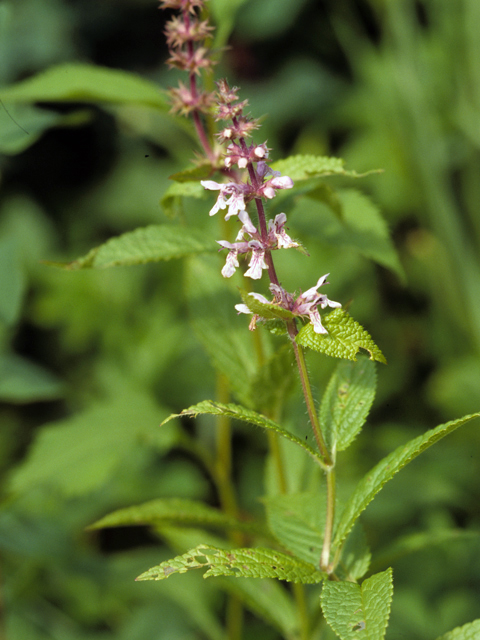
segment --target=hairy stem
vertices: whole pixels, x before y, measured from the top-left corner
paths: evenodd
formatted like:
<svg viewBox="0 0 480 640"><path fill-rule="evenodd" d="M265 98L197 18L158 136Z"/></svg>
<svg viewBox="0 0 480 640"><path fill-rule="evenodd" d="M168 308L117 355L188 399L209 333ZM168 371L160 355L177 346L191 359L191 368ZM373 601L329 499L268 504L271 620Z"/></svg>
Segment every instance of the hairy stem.
<svg viewBox="0 0 480 640"><path fill-rule="evenodd" d="M335 511L336 491L336 483L335 470L333 467L326 470L327 495L326 518L325 530L323 547L320 562L320 568L328 573L331 571L330 562L330 554L333 531Z"/></svg>
<svg viewBox="0 0 480 640"><path fill-rule="evenodd" d="M316 410L307 369L303 350L299 346L295 339L297 332L294 320L287 322L288 332L294 351L301 382L303 392L307 408L315 439L325 467L329 468L333 466L333 462L322 434Z"/></svg>

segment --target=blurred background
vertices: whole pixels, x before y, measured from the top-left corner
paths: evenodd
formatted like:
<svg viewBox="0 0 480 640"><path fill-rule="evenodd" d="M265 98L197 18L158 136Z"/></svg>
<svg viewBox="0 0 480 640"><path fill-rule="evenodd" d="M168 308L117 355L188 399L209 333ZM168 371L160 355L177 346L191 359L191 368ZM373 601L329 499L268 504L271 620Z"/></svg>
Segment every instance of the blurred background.
<svg viewBox="0 0 480 640"><path fill-rule="evenodd" d="M0 637L17 640L222 638L211 613L222 609L222 599L210 582L189 574L157 584L133 582L138 573L172 555L148 530L122 528L90 533L84 527L111 510L164 495L203 499L215 505L215 494L201 467L176 447L176 426L157 427L168 414L215 395L215 373L189 319L193 313L181 293L188 275L181 261L100 271L61 271L41 261L70 261L117 234L169 219L159 202L173 173L187 166L196 147L189 128L166 113L136 106L63 101L37 104L0 103L0 472L2 477L0 599L3 616ZM369 424L345 457L343 475L353 481L397 446L436 425L480 409L480 3L476 0L228 0L210 0L214 21L217 17L226 49L215 74L240 87L254 117L265 116L256 142L267 140L275 160L296 152L340 156L354 170L384 169L354 184L370 196L385 217L399 255L404 277L317 233L294 210L289 220L291 235L302 238L312 256L281 264L286 286L308 288L325 272L330 272L329 298L351 303L350 312L371 334L390 364L378 367L378 394ZM394 568L395 592L388 639L429 639L480 616L480 543L479 432L475 422L429 450L389 485L361 517L374 554L405 535L407 553L385 560ZM165 88L176 84L176 74L165 67L164 16L155 0L1 0L0 5L0 88L59 64L78 61L136 73ZM236 473L243 508L259 513L265 443L260 433L241 428L235 433ZM322 389L334 366L333 360L315 355L310 364L314 380ZM186 215L190 223L206 226L210 201L194 202ZM248 638L278 638L252 616L247 621Z"/></svg>

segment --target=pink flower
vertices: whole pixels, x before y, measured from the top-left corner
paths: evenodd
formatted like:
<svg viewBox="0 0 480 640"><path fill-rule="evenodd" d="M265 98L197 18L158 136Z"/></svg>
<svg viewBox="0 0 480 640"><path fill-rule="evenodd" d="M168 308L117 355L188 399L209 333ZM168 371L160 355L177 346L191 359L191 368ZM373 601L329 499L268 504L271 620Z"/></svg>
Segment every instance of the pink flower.
<svg viewBox="0 0 480 640"><path fill-rule="evenodd" d="M285 231L284 228L287 218L285 213L281 213L276 216L274 220L268 220L268 232L269 244L274 246L271 248L294 248L299 246L299 244L291 239Z"/></svg>
<svg viewBox="0 0 480 640"><path fill-rule="evenodd" d="M334 308L338 308L342 306L340 303L329 300L325 294L318 293L317 289L323 285L327 284L326 279L329 274L326 274L319 279L316 285L294 299L293 295L289 293L279 286L274 284L269 285L270 290L274 296L274 301L269 301L260 294L254 293L249 294L259 301L265 304L274 304L290 311L297 316L308 316L313 326L316 333L327 334L327 330L323 327L318 307L319 305L322 309L328 306ZM235 307L239 313L253 313L246 304L235 305ZM253 321L251 325L253 329L258 316L254 314Z"/></svg>
<svg viewBox="0 0 480 640"><path fill-rule="evenodd" d="M327 330L323 327L318 309L318 304L322 309L327 306L334 308L339 308L342 306L340 303L329 300L325 294L318 293L317 289L323 285L327 284L326 279L329 274L324 274L317 282L316 286L309 289L298 297L295 302L292 311L299 315L308 315L316 333L327 334Z"/></svg>
<svg viewBox="0 0 480 640"><path fill-rule="evenodd" d="M216 241L224 248L230 249L229 253L227 254L226 263L222 269L221 274L226 278L231 277L239 266L238 255L248 252L250 250L247 242L242 242L230 243L227 241Z"/></svg>
<svg viewBox="0 0 480 640"><path fill-rule="evenodd" d="M200 181L204 189L213 190L219 190L220 192L216 202L208 214L211 216L215 215L219 209L224 209L228 206L228 211L225 220L228 220L232 215L237 215L239 211L245 209L244 195L248 192L248 185L242 184L238 184L231 182L221 184L211 180Z"/></svg>
<svg viewBox="0 0 480 640"><path fill-rule="evenodd" d="M261 243L255 240L253 240L248 243L249 247L252 251L252 256L249 264L249 268L244 275L253 279L260 279L262 275L262 270L268 268L264 260L265 251Z"/></svg>

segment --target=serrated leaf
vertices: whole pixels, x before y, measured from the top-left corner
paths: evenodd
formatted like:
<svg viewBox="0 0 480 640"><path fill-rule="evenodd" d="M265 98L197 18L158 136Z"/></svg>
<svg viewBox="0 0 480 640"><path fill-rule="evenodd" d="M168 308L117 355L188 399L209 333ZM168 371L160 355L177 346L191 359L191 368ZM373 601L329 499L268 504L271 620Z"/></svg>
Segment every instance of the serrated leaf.
<svg viewBox="0 0 480 640"><path fill-rule="evenodd" d="M175 573L184 573L190 569L208 568L203 577L228 576L255 578L273 578L290 582L306 584L317 584L326 578L326 574L317 570L314 566L291 556L266 548L246 548L225 550L205 545L200 545L194 549L184 554L150 569L139 576L136 580L162 580Z"/></svg>
<svg viewBox="0 0 480 640"><path fill-rule="evenodd" d="M384 572L376 574L365 580L361 586L350 582L341 582L325 581L322 589L321 602L324 615L328 623L342 640L384 640L390 612L393 591L392 570L388 569Z"/></svg>
<svg viewBox="0 0 480 640"><path fill-rule="evenodd" d="M109 240L104 244L91 250L87 255L65 265L57 265L69 269L102 268L141 264L179 258L199 253L212 252L217 250L211 236L201 231L178 226L162 225L152 225L147 227L140 228Z"/></svg>
<svg viewBox="0 0 480 640"><path fill-rule="evenodd" d="M474 621L466 624L461 627L458 627L447 633L438 638L437 640L478 640L480 637L480 618Z"/></svg>
<svg viewBox="0 0 480 640"><path fill-rule="evenodd" d="M270 530L281 545L301 559L318 567L322 549L325 527L325 502L322 495L318 493L305 493L285 494L262 499L266 506L267 520Z"/></svg>
<svg viewBox="0 0 480 640"><path fill-rule="evenodd" d="M0 90L0 99L5 102L61 102L65 101L103 103L132 104L155 108L166 111L169 107L163 93L157 85L135 74L110 68L78 63L68 63L56 66L18 83Z"/></svg>
<svg viewBox="0 0 480 640"><path fill-rule="evenodd" d="M408 443L399 447L376 465L359 483L356 489L348 500L343 509L334 537L334 546L340 545L349 533L358 517L388 481L407 464L435 443L473 418L480 417L480 413L475 413L441 425L412 440Z"/></svg>
<svg viewBox="0 0 480 640"><path fill-rule="evenodd" d="M342 451L348 447L360 431L366 419L375 396L376 378L375 363L368 359L362 358L357 362L340 362L330 380L321 402L319 415L322 431L330 451Z"/></svg>
<svg viewBox="0 0 480 640"><path fill-rule="evenodd" d="M342 309L336 309L322 317L322 323L329 333L325 334L316 333L311 323L306 324L300 331L296 338L297 343L335 358L342 358L356 361L356 355L362 348L370 353L370 360L375 360L386 364L386 359L367 331L346 312Z"/></svg>
<svg viewBox="0 0 480 640"><path fill-rule="evenodd" d="M281 319L290 319L294 317L294 314L288 310L281 307L277 304L271 303L263 303L255 298L252 294L240 289L240 293L243 301L254 315L255 313L266 320Z"/></svg>
<svg viewBox="0 0 480 640"><path fill-rule="evenodd" d="M358 178L369 174L359 174L354 171L344 169L345 162L342 158L308 155L296 155L276 162L271 165L272 169L278 171L283 175L289 177L295 182L309 179L314 177L318 177L334 175L339 175Z"/></svg>
<svg viewBox="0 0 480 640"><path fill-rule="evenodd" d="M184 197L190 197L198 199L206 199L206 193L199 180L193 181L177 181L170 185L165 192L160 201L160 205L163 209L166 215L170 217L174 216L181 200ZM216 248L218 251L218 247L216 244Z"/></svg>
<svg viewBox="0 0 480 640"><path fill-rule="evenodd" d="M172 414L161 424L164 424L174 418L181 416L195 417L200 414L220 415L252 424L277 433L288 440L293 442L302 448L317 462L322 462L319 454L311 447L296 436L283 428L273 421L258 413L238 405L232 404L224 404L207 400L190 407L184 410L179 414Z"/></svg>
<svg viewBox="0 0 480 640"><path fill-rule="evenodd" d="M154 500L141 504L121 509L111 513L92 524L87 528L94 529L131 525L156 525L164 523L175 523L194 526L202 526L225 530L235 530L249 532L259 532L261 528L254 524L241 521L201 502L177 498L167 498Z"/></svg>

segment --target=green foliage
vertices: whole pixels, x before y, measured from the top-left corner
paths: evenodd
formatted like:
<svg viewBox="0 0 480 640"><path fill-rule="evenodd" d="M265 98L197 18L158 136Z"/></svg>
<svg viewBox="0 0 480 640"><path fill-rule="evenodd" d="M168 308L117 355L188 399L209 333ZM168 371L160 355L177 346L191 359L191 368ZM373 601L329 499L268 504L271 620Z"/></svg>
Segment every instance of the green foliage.
<svg viewBox="0 0 480 640"><path fill-rule="evenodd" d="M124 390L120 396L94 404L87 410L72 417L43 427L24 463L15 470L10 479L10 490L16 493L24 493L39 485L48 485L68 496L81 496L90 493L102 485L124 463L126 458L143 442L153 441L154 432L164 412L146 394L132 390ZM164 433L164 447L168 449L175 444L177 438L175 428Z"/></svg>
<svg viewBox="0 0 480 640"><path fill-rule="evenodd" d="M103 68L98 66L76 63L69 63L50 68L46 71L12 86L0 90L0 99L6 103L13 102L27 103L42 102L57 102L61 101L124 104L138 105L163 110L167 110L167 103L164 96L157 85L134 74L114 69Z"/></svg>
<svg viewBox="0 0 480 640"><path fill-rule="evenodd" d="M272 303L270 304L264 303L258 300L248 292L241 290L240 292L243 300L252 313L256 314L265 319L270 320L279 318L284 319L290 319L296 316L288 310L281 307L277 304Z"/></svg>
<svg viewBox="0 0 480 640"><path fill-rule="evenodd" d="M0 136L2 197L0 207L0 472L5 478L0 518L5 635L12 638L77 640L209 638L332 638L318 607L319 584L287 586L278 580L318 583L326 576L318 570L327 524L326 485L304 404L284 321L292 315L241 294L269 331L247 332L245 316L235 314L243 264L232 279L221 279L215 239L235 240L232 222L207 215L213 199L198 183L219 168L197 157L192 168L192 124L168 113L165 88L176 83L157 57L163 15L143 1L124 0L112 13L107 3L72 3L65 0L1 0L0 5ZM383 638L392 593L389 570L355 585L367 574L395 564L396 595L388 635L418 640L443 634L439 640L473 640L478 634L478 601L477 466L478 430L461 431L386 488L389 498L375 501L362 518L374 547L373 562L359 516L391 477L437 440L478 414L479 332L479 76L478 0L385 3L369 0L360 14L354 1L310 3L299 0L209 0L217 28L212 43L216 60L227 43L231 48L218 67L249 101L253 118L266 113L261 132L276 159L293 150L293 155L272 165L296 183L268 203L269 217L285 210L293 237L308 246L309 260L299 252L274 252L278 278L289 291L303 291L322 273L331 272L335 294L368 332L342 310L323 316L328 336L315 335L307 322L298 340L318 353L307 356L314 401L323 396L318 413L327 448L335 452L337 487L330 580L324 582L322 601L325 616L342 638ZM132 581L147 566L187 573L156 588ZM389 367L383 370L371 426L358 439L376 390L374 361L386 362L376 343L388 350ZM399 446L430 427L433 414L443 421L468 414ZM97 267L145 263L142 268L95 271ZM329 378L333 364L324 354L343 359ZM239 623L241 605L254 614ZM362 177L366 194L350 186ZM207 582L195 566L219 578ZM38 261L64 265L67 270L51 269ZM365 348L371 357L352 362Z"/></svg>
<svg viewBox="0 0 480 640"><path fill-rule="evenodd" d="M13 155L23 152L38 141L44 132L54 127L72 127L84 125L91 120L91 115L85 110L80 110L67 115L59 114L25 104L19 103L9 107L8 112L9 117L5 119L0 130L0 152L9 155Z"/></svg>
<svg viewBox="0 0 480 640"><path fill-rule="evenodd" d="M343 508L341 517L336 530L334 544L339 546L349 533L359 515L368 505L387 482L407 464L438 441L472 419L480 416L479 412L438 426L422 435L399 447L375 466L359 483Z"/></svg>
<svg viewBox="0 0 480 640"><path fill-rule="evenodd" d="M252 406L252 384L257 374L256 358L250 341L245 340L245 325L237 321L234 305L238 300L238 293L218 278L219 262L214 256L194 256L189 259L187 265L186 292L189 300L191 323L197 338L208 355L215 370L227 379L234 394L246 406Z"/></svg>
<svg viewBox="0 0 480 640"><path fill-rule="evenodd" d="M181 416L195 417L202 414L208 414L227 417L252 424L273 432L298 445L317 462L321 460L318 453L311 447L296 436L289 432L273 421L253 411L237 405L231 404L227 405L212 401L207 400L183 410L180 414L172 414L161 424L164 424L174 418Z"/></svg>
<svg viewBox="0 0 480 640"><path fill-rule="evenodd" d="M326 575L318 570L312 565L291 556L265 548L252 548L225 550L204 545L200 545L187 553L153 567L139 576L136 580L163 580L175 573L184 573L189 570L209 567L203 577L226 576L264 578L271 578L304 584L317 584L325 579Z"/></svg>
<svg viewBox="0 0 480 640"><path fill-rule="evenodd" d="M320 497L318 493L294 493L269 497L264 499L266 507L267 521L270 529L281 545L297 557L316 566L318 565L323 544L325 525L325 502Z"/></svg>
<svg viewBox="0 0 480 640"><path fill-rule="evenodd" d="M26 284L25 279L25 275L20 262L17 242L15 236L6 236L0 239L0 283L2 294L0 297L0 322L8 326L15 324L19 318Z"/></svg>
<svg viewBox="0 0 480 640"><path fill-rule="evenodd" d="M436 640L475 640L480 633L480 620L475 620L474 622L468 623L449 632L443 635Z"/></svg>
<svg viewBox="0 0 480 640"><path fill-rule="evenodd" d="M345 162L342 158L316 156L310 155L296 155L284 160L280 160L272 163L272 170L280 171L282 175L288 175L295 182L300 182L315 177L338 175L356 178L363 176L354 171L348 171L344 168Z"/></svg>
<svg viewBox="0 0 480 640"><path fill-rule="evenodd" d="M299 627L298 614L292 598L278 581L264 578L260 581L253 578L245 578L238 580L231 578L220 578L224 583L226 591L241 599L247 608L258 616L270 626L277 630L287 638L293 638L298 635Z"/></svg>
<svg viewBox="0 0 480 640"><path fill-rule="evenodd" d="M90 526L89 529L98 529L130 525L160 525L164 523L174 523L192 526L201 526L223 530L233 530L247 532L261 532L261 528L251 523L243 522L219 510L208 506L201 502L176 498L158 499L142 504L118 510L102 518Z"/></svg>
<svg viewBox="0 0 480 640"><path fill-rule="evenodd" d="M160 201L162 207L168 217L174 217L179 210L181 210L181 204L184 197L191 197L199 199L205 199L205 191L200 183L200 178L194 182L191 181L191 177L189 175L189 180L185 181L182 180L175 182L168 187ZM175 175L170 177L171 179L178 180Z"/></svg>
<svg viewBox="0 0 480 640"><path fill-rule="evenodd" d="M364 581L361 586L348 582L325 582L322 590L321 601L322 609L327 621L342 640L352 640L366 637L370 640L384 640L389 617L393 591L392 570L388 568L385 572L374 575Z"/></svg>
<svg viewBox="0 0 480 640"><path fill-rule="evenodd" d="M209 252L215 249L210 237L200 231L191 229L187 230L180 227L161 225L154 225L144 228L140 228L116 238L111 239L99 247L93 249L85 256L64 266L69 269L102 268L117 266L133 265L184 257L192 254Z"/></svg>
<svg viewBox="0 0 480 640"><path fill-rule="evenodd" d="M302 328L296 338L298 344L333 357L355 360L361 348L369 352L371 360L375 360L386 364L385 358L366 330L345 311L341 309L336 309L322 317L322 322L328 333L324 334L319 334L314 331L313 325L309 323Z"/></svg>
<svg viewBox="0 0 480 640"><path fill-rule="evenodd" d="M42 367L16 354L6 352L0 355L0 399L4 402L19 404L34 402L62 397L65 391L64 387L59 379Z"/></svg>
<svg viewBox="0 0 480 640"><path fill-rule="evenodd" d="M375 396L376 380L375 364L370 360L363 358L355 364L351 362L342 362L338 364L335 372L332 376L322 399L319 415L320 422L325 439L331 451L343 451L348 447L361 430L369 412Z"/></svg>

